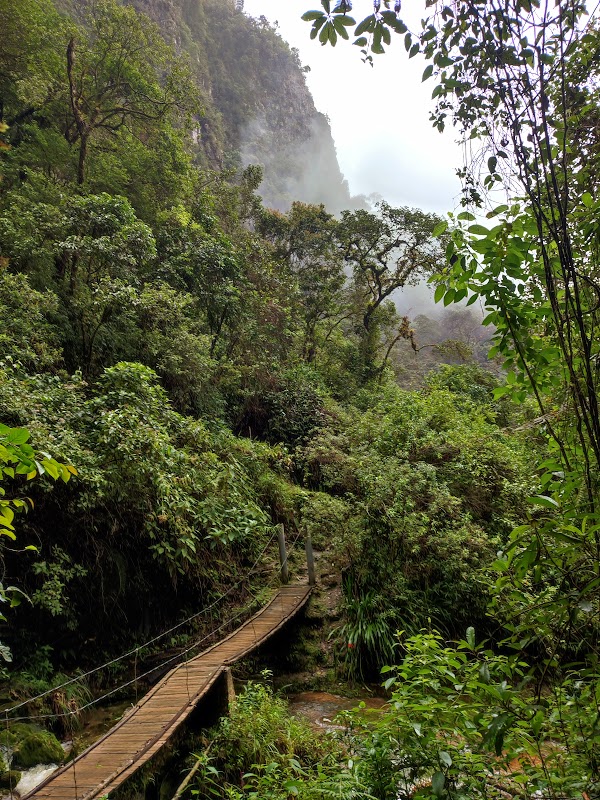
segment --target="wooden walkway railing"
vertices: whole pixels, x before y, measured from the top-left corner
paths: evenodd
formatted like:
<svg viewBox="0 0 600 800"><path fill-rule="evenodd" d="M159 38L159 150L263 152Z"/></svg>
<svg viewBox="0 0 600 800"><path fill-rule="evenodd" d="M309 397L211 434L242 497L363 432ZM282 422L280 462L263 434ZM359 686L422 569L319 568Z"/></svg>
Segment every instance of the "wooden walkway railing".
<svg viewBox="0 0 600 800"><path fill-rule="evenodd" d="M282 587L269 603L242 626L218 643L194 658L176 667L158 684L109 731L100 739L71 762L54 773L21 800L90 800L108 795L149 760L169 739L227 667L256 648L278 630L301 609L308 599L311 590L310 586L292 585Z"/></svg>

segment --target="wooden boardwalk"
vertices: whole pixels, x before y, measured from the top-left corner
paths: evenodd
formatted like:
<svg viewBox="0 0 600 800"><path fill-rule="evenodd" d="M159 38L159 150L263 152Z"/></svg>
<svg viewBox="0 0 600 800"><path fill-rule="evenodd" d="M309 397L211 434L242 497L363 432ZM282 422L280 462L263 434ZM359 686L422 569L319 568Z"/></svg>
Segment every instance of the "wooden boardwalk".
<svg viewBox="0 0 600 800"><path fill-rule="evenodd" d="M218 643L194 658L176 667L158 684L109 731L74 760L55 772L34 790L21 799L83 800L104 797L119 786L150 759L169 739L227 667L259 646L298 612L306 602L311 590L309 586L283 586L268 604L238 629Z"/></svg>

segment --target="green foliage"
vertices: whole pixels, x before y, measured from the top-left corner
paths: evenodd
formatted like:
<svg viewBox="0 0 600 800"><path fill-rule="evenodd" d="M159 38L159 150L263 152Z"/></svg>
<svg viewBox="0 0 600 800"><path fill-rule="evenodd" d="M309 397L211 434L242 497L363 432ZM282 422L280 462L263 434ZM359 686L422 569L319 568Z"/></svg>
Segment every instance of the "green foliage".
<svg viewBox="0 0 600 800"><path fill-rule="evenodd" d="M263 212L259 221L260 234L273 243L276 257L284 262L296 284L297 299L296 306L303 319L301 352L303 359L310 363L314 361L344 312L344 277L342 253L336 242L336 236L339 226L334 217L326 211L323 205L313 206L295 202L287 215L274 211Z"/></svg>
<svg viewBox="0 0 600 800"><path fill-rule="evenodd" d="M133 346L140 360L155 370L177 409L200 416L221 417L225 414L224 401L219 385L219 370L223 374L224 370L211 354L212 340L198 315L198 301L193 295L178 291L163 283L150 283L144 287L134 302L132 313L127 320L130 326L123 339ZM236 369L231 365L229 372L234 378Z"/></svg>
<svg viewBox="0 0 600 800"><path fill-rule="evenodd" d="M530 448L497 428L493 405L477 405L466 395L436 388L420 393L403 391L389 387L377 397L371 394L363 398L369 410L339 418L336 431L325 429L302 451L311 486L345 497L347 518L333 538L337 562L352 578L349 599L361 604L367 595L379 610L391 609L384 625L392 634L396 628L416 631L431 619L446 631L456 631L476 618L484 625L488 583L483 571L526 509L525 499L535 483L529 478Z"/></svg>
<svg viewBox="0 0 600 800"><path fill-rule="evenodd" d="M314 121L308 99L297 114L289 106L306 96L298 61L264 20L250 21L228 4L217 14L215 1L165 5L164 35L133 7L108 0L74 9L71 19L55 17L42 0L26 0L7 28L10 46L0 57L0 110L11 122L0 157L3 181L0 196L0 341L6 344L0 370L0 409L12 432L26 426L34 446L78 467L78 481L32 484L35 512L23 520L23 541L35 542L39 552L6 553L6 568L31 599L11 615L10 643L20 672L11 674L11 690L21 699L50 683L58 668L71 669L83 655L97 664L98 654L142 641L235 586L235 602L247 591L239 582L262 555L253 583L277 569L269 544L275 523L310 531L325 560L345 578L337 660L354 679L370 676L397 655L393 632L436 625L450 634L484 618L490 580L486 569L522 517L531 483L531 452L544 440L504 430L518 418L493 397L494 381L473 367L443 369L425 381L430 362L418 374L422 392L400 391L392 379L402 345L417 359L419 344L409 319L399 317L389 297L404 285L441 268L442 251L451 237L430 214L381 204L375 211L345 211L337 221L323 205L295 202L287 213L264 210L258 194L264 170L253 163L241 172L219 169L225 163L236 164L241 133L256 116L281 137L267 147L257 134L243 158L274 153L286 177L307 164L293 152L295 141L309 142ZM395 745L387 731L376 735L362 765L285 716L283 704L262 686L251 685L239 699L230 721L223 723L197 791L217 797L394 797ZM467 331L474 320L468 314L445 325L459 361L468 351L480 362L487 345ZM350 27L342 3L318 30L330 40ZM50 710L76 710L85 700L85 690L52 696ZM205 114L194 120L196 90L189 91L192 70L204 96ZM556 630L539 629L545 647L565 629L563 616ZM289 201L285 188L271 180L261 189ZM369 33L383 42L387 10ZM509 575L518 575L518 557L503 556ZM44 21L53 22L47 48L40 35ZM191 55L190 65L164 39Z"/></svg>
<svg viewBox="0 0 600 800"><path fill-rule="evenodd" d="M11 641L22 646L21 638L42 624L46 630L61 629L76 641L86 627L93 636L92 621L117 612L144 616L140 601L152 608L157 628L173 607L187 602L197 609L198 595L210 595L214 587L227 585L254 559L271 534L270 519L260 501L260 480L268 455L243 444L224 428L209 430L203 422L183 417L173 411L153 372L143 365L122 363L105 371L92 393L79 378L35 377L0 374L0 403L14 415L27 421L35 441L43 441L62 457L78 463L78 484L61 492L35 491L36 517L50 522L57 533L51 541L41 538L39 559L24 573L23 587L35 605L18 608L21 625L11 631ZM173 589L166 598L150 589L159 584ZM109 639L119 632L112 626L104 626ZM29 534L40 540L34 524Z"/></svg>
<svg viewBox="0 0 600 800"><path fill-rule="evenodd" d="M351 580L346 580L344 587L345 600L342 610L346 621L338 628L331 631L335 637L338 654L338 665L341 673L352 681L368 679L383 662L389 663L394 661L394 623L395 609L388 604L382 595L371 589L362 595L353 591Z"/></svg>
<svg viewBox="0 0 600 800"><path fill-rule="evenodd" d="M330 495L325 492L309 492L303 500L301 511L301 522L304 528L310 533L313 544L317 549L330 551L333 543L340 541L340 531L344 531L343 540L349 543L352 537L352 524L356 522L351 504L344 499Z"/></svg>
<svg viewBox="0 0 600 800"><path fill-rule="evenodd" d="M595 439L593 419L583 422L595 391L595 378L588 374L587 362L594 359L591 330L595 325L592 308L588 314L581 305L579 317L549 301L548 294L553 295L563 284L563 278L548 275L545 254L538 249L536 223L518 202L510 208L497 209L497 223L491 230L459 220L448 251L457 256L453 267L440 275L439 294L453 298L467 283L474 298L484 297L489 312L485 322L494 326L492 355L501 356L506 374L506 384L495 390L495 397L508 396L520 403L532 392L539 406L546 430L559 452L563 470L577 472L579 459L583 458L589 502L593 504L595 477ZM582 336L592 348L586 356L579 347L565 346L564 325L571 319L570 336ZM578 294L580 304L590 305L593 301L584 285ZM580 419L580 426L571 426L567 413L568 409Z"/></svg>
<svg viewBox="0 0 600 800"><path fill-rule="evenodd" d="M499 413L499 404L492 402L498 399L495 391L498 387L497 381L491 373L476 365L465 365L457 366L441 365L440 368L428 375L426 383L429 388L439 390L447 390L457 395L465 395L476 404L493 406L493 411Z"/></svg>
<svg viewBox="0 0 600 800"><path fill-rule="evenodd" d="M305 12L302 17L303 21L312 22L310 37L314 39L318 36L322 45L330 44L336 46L339 32L342 39L349 40L349 32L345 30L345 26L355 26L354 34L356 38L353 44L361 48L364 62L372 62L372 56L368 53L381 54L385 52L384 45L391 44L391 36L390 31L397 33L407 33L407 27L399 18L400 2L395 3L396 14L389 10L389 3L386 3L386 8L382 13L380 0L374 3L374 13L364 19L357 25L354 19L346 15L347 11L351 10L352 4L342 0L331 13L330 0L320 0L324 11L314 10ZM411 50L411 56L417 53ZM344 31L339 30L343 27Z"/></svg>
<svg viewBox="0 0 600 800"><path fill-rule="evenodd" d="M32 371L42 371L60 363L61 353L57 331L49 322L49 318L55 313L58 304L56 296L50 292L40 292L33 290L26 276L22 274L12 275L3 270L0 274L0 346L4 360L11 360Z"/></svg>
<svg viewBox="0 0 600 800"><path fill-rule="evenodd" d="M255 764L264 763L294 755L310 764L327 754L327 745L323 747L306 722L288 715L286 701L275 696L269 686L262 683L250 682L245 686L233 705L228 716L223 718L216 733L213 748L222 749L222 757L227 759L227 771L230 776L237 776L240 772L246 772Z"/></svg>
<svg viewBox="0 0 600 800"><path fill-rule="evenodd" d="M126 199L103 194L69 198L60 212L46 203L33 204L20 202L13 204L0 225L3 248L13 265L27 271L36 283L51 283L58 290L61 304L60 311L67 317L60 331L68 367L81 367L86 373L98 371L97 362L119 348L119 335L131 319L132 305L136 299L135 289L156 252L151 230L136 217L132 207ZM48 305L54 298L54 294L47 294L45 313L51 318L57 310ZM39 307L44 298L34 295Z"/></svg>
<svg viewBox="0 0 600 800"><path fill-rule="evenodd" d="M353 741L373 781L383 774L389 783L390 769L395 777L396 795L377 793L377 797L408 797L479 798L500 797L506 794L531 796L538 791L551 798L594 795L597 781L594 764L597 757L598 739L586 710L596 691L590 686L580 686L571 676L540 697L525 691L530 681L530 670L520 654L513 656L498 655L476 643L474 628L468 628L465 639L448 646L437 633L423 633L401 640L404 656L399 668L384 670L389 676L385 684L392 691L389 708L374 723L374 730L363 726L362 735ZM387 758L373 762L383 740L386 744ZM563 746L556 745L556 737L565 742ZM361 727L359 716L353 723Z"/></svg>
<svg viewBox="0 0 600 800"><path fill-rule="evenodd" d="M442 257L442 250L433 234L438 218L417 209L395 208L382 201L377 205L375 213L362 210L352 212L344 211L336 234L345 260L352 267L357 323L360 331L359 348L361 364L361 377L364 382L381 372L392 348L397 341L411 337L407 319L400 319L393 305L388 300L392 293L406 285L411 285L437 268ZM387 325L395 329L382 364L377 362L381 344L381 328Z"/></svg>
<svg viewBox="0 0 600 800"><path fill-rule="evenodd" d="M211 740L211 757L203 759L193 796L236 799L250 798L254 799L285 800L291 796L299 796L311 800L324 797L353 798L364 797L363 788L351 763L340 768L341 752L334 742L312 731L307 721L289 716L285 701L274 695L271 689L263 684L250 682L244 688L231 707L229 717L222 718Z"/></svg>
<svg viewBox="0 0 600 800"><path fill-rule="evenodd" d="M50 0L24 0L16 6L8 0L3 0L0 6L0 28L2 32L2 51L0 55L0 96L4 113L9 119L21 107L37 106L44 103L56 91L61 60L56 48L65 25Z"/></svg>
<svg viewBox="0 0 600 800"><path fill-rule="evenodd" d="M206 317L207 333L210 337L210 356L220 353L227 347L227 333L234 320L241 312L241 298L248 285L242 273L239 255L228 237L214 229L214 222L208 225L213 229L209 234L202 225L195 221L185 212L177 216L173 214L165 218L159 234L159 264L158 275L176 289L188 292L195 298ZM205 225L207 220L201 218Z"/></svg>
<svg viewBox="0 0 600 800"><path fill-rule="evenodd" d="M346 6L342 3L332 10L330 0L322 0L323 12L319 11L309 11L302 15L303 20L312 22L311 38L314 39L318 37L322 46L330 42L334 47L337 41L338 35L342 38L347 40L350 37L346 28L356 24L354 19L346 15Z"/></svg>
<svg viewBox="0 0 600 800"><path fill-rule="evenodd" d="M79 710L93 699L90 687L85 678L69 682L71 677L59 672L54 672L51 662L51 648L43 645L34 651L27 667L11 675L10 697L12 704L26 701L29 714L51 715L58 714L53 727L54 734L72 736L74 731L80 726L83 716ZM9 746L13 747L32 733L40 730L32 723L11 723L8 732L3 731ZM31 703L30 698L38 695L45 695Z"/></svg>
<svg viewBox="0 0 600 800"><path fill-rule="evenodd" d="M5 568L5 542L7 538L13 542L17 540L15 525L15 514L26 510L34 504L30 499L13 495L6 487L7 478L11 486L46 474L54 480L60 479L66 484L76 471L74 467L57 461L44 451L38 452L29 444L30 435L28 431L22 428L11 428L0 423L0 538L0 562ZM5 586L0 582L0 603L10 602L11 608L19 605L23 593L21 589L15 586ZM0 654L5 661L11 661L11 654L7 647L0 642ZM35 546L27 545L24 550L36 550ZM0 620L6 620L5 616L0 613Z"/></svg>
<svg viewBox="0 0 600 800"><path fill-rule="evenodd" d="M276 391L269 392L264 398L268 413L267 436L273 442L280 442L293 446L305 444L324 422L323 397L314 386L314 378L310 373L300 370L287 372Z"/></svg>
<svg viewBox="0 0 600 800"><path fill-rule="evenodd" d="M577 481L562 480L548 474L544 493L530 498L531 507L526 523L513 530L509 543L493 565L497 578L493 610L498 619L503 621L514 641L520 648L533 648L538 655L540 669L536 691L542 694L546 674L563 675L571 668L576 659L582 662L583 676L595 664L600 632L596 612L598 605L596 565L598 520L597 515L582 515L573 508L572 499L563 484L569 482L577 488ZM545 466L551 468L558 466L547 461Z"/></svg>
<svg viewBox="0 0 600 800"><path fill-rule="evenodd" d="M62 615L68 617L71 602L66 592L68 585L76 579L85 577L87 571L80 565L74 564L70 556L59 547L53 546L51 550L51 558L47 561L38 561L33 564L33 573L39 576L43 576L43 583L32 595L32 602L39 607L48 610L52 616ZM71 620L71 626L76 624L76 620Z"/></svg>
<svg viewBox="0 0 600 800"><path fill-rule="evenodd" d="M69 143L78 147L77 181L81 185L85 181L88 149L98 138L104 143L125 127L134 133L141 128L150 132L154 122L196 110L195 89L184 60L175 58L173 50L164 41L158 28L132 8L109 0L92 4L84 23L82 44L75 34L69 38L66 54L69 100L65 136Z"/></svg>
<svg viewBox="0 0 600 800"><path fill-rule="evenodd" d="M441 131L450 120L460 129L474 157L460 172L464 185L463 205L484 206L486 193L502 186L512 199L488 212L489 227L480 223L469 209L452 216L446 266L435 275L437 302L484 302L487 323L494 327L492 355L501 359L507 382L494 390L495 397L537 404L540 416L528 423L548 445L539 467L539 484L529 513L525 512L494 565L499 574L490 611L509 633L503 647L517 651L527 648L538 657L534 667L493 656L493 662L438 694L444 682L429 672L442 651L425 638L412 641L423 657L402 674L406 681L395 700L401 710L423 673L436 693L435 731L423 742L405 742L407 754L430 742L432 750L423 762L429 785L417 791L416 796L494 796L495 791L524 796L536 791L546 797L594 796L597 792L597 732L577 698L595 707L597 688L597 510L600 463L600 419L598 415L597 334L598 321L597 166L597 81L598 23L583 3L560 2L550 14L541 13L538 4L518 1L506 3L489 2L476 9L468 3L451 6L432 1L418 37L406 31L405 46L411 58L421 51L429 62L422 79L435 76L433 125ZM371 33L357 44L378 54L391 32L405 33L406 27L375 3L375 13L357 26L356 34ZM504 747L524 762L498 784L498 767L479 759L476 736L500 758ZM461 668L463 644L442 653L440 671ZM447 237L448 223L440 223L434 234ZM456 719L443 717L456 699ZM422 689L413 710L423 711ZM438 747L445 736L444 758Z"/></svg>
<svg viewBox="0 0 600 800"><path fill-rule="evenodd" d="M209 452L198 458L172 447L170 431L186 423L171 412L164 391L157 386L154 372L140 365L118 364L106 371L99 384L102 393L91 405L90 413L95 421L92 430L95 452L104 454L107 480L117 503L132 502L132 512L136 507L136 498L143 499L139 512L151 515L145 527L156 555L165 554L177 569L182 570L186 562L193 563L203 537L229 543L242 540L266 528L267 518L252 500L252 493L245 486L243 469L232 454L225 464ZM178 435L200 442L207 435L200 423L188 423L190 429L180 428Z"/></svg>

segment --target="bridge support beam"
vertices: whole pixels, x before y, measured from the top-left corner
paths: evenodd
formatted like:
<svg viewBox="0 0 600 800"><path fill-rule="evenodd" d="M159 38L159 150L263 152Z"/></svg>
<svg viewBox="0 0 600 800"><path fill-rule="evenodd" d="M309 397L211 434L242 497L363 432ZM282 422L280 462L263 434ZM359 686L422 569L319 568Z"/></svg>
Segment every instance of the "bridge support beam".
<svg viewBox="0 0 600 800"><path fill-rule="evenodd" d="M228 707L235 701L236 697L234 684L232 674L231 668L226 668L225 673L226 688L227 698L227 705Z"/></svg>

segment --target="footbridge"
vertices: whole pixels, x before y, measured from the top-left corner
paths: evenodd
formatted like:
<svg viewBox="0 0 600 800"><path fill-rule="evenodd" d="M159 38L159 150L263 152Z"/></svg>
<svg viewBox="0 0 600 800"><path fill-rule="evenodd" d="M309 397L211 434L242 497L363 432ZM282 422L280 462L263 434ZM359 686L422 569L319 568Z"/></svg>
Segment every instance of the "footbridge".
<svg viewBox="0 0 600 800"><path fill-rule="evenodd" d="M257 648L295 616L308 600L312 587L308 585L287 585L280 588L272 599L257 613L246 622L219 642L188 661L175 667L156 685L107 733L77 757L54 773L21 800L91 800L108 796L152 758L171 738L222 674L232 664Z"/></svg>

